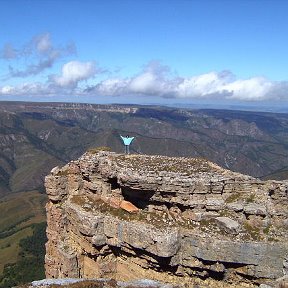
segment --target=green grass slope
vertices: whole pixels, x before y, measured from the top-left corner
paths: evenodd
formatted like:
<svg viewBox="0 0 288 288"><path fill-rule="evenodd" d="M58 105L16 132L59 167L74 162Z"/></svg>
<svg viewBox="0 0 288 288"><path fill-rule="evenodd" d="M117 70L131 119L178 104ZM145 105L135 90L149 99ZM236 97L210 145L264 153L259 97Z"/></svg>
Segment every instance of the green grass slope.
<svg viewBox="0 0 288 288"><path fill-rule="evenodd" d="M0 276L3 272L5 265L16 263L19 259L18 254L20 250L19 245L21 239L32 235L33 229L33 225L46 221L45 205L47 198L45 194L42 194L37 191L29 191L31 192L26 192L11 194L0 199L0 211L1 216L0 219Z"/></svg>
<svg viewBox="0 0 288 288"><path fill-rule="evenodd" d="M17 255L18 257L17 262L11 264L6 264L4 267L3 273L0 277L0 288L5 288L41 279L45 277L44 263L45 249L45 243L47 240L45 232L46 228L46 222L41 223L33 224L31 228L32 232L31 235L21 239L19 242L19 247Z"/></svg>

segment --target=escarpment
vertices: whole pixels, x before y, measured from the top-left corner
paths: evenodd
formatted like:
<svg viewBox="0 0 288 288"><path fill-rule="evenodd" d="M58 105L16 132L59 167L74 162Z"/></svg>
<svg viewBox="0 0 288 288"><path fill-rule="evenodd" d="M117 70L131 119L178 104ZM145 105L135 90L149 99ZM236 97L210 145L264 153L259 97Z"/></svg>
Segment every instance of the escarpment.
<svg viewBox="0 0 288 288"><path fill-rule="evenodd" d="M125 155L102 151L93 154L87 153L77 160L71 162L62 168L55 167L46 178L45 185L49 200L46 207L48 220L46 254L46 277L51 278L69 277L92 278L107 277L119 280L129 280L145 278L169 282L192 283L198 279L202 281L222 281L223 287L232 283L239 287L244 283L251 285L270 282L288 274L288 181L263 181L224 169L206 160L190 158L172 158L160 156Z"/></svg>

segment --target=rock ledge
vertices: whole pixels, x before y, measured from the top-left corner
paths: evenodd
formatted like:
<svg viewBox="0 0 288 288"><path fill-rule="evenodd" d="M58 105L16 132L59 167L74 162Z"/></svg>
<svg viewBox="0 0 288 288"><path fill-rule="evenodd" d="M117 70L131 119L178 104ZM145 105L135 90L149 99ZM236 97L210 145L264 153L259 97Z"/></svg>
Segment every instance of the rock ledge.
<svg viewBox="0 0 288 288"><path fill-rule="evenodd" d="M47 204L48 240L46 247L46 274L48 278L76 277L85 278L97 278L106 277L118 280L129 280L144 278L173 283L186 283L192 287L196 281L217 281L217 287L233 287L231 283L235 283L237 288L269 283L288 274L288 214L288 181L261 181L252 177L226 170L204 159L184 158L172 158L161 156L125 155L102 151L94 154L88 153L60 168L54 168L46 178L45 185L49 200Z"/></svg>

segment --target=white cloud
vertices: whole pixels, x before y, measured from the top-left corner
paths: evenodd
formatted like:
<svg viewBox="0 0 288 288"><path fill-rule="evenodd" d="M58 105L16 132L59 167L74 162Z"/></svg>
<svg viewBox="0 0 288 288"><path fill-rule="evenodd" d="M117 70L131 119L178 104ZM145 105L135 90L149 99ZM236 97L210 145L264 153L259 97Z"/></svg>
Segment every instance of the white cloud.
<svg viewBox="0 0 288 288"><path fill-rule="evenodd" d="M288 94L287 92L288 82L274 82L262 77L254 77L247 79L237 79L230 71L212 72L191 77L178 77L171 74L168 68L157 63L153 62L145 67L142 72L132 77L123 79L108 79L99 83L93 87L88 88L90 93L96 93L99 95L119 96L124 95L138 95L157 96L175 98L183 98L214 99L252 101L256 101L276 99L284 99L288 100Z"/></svg>
<svg viewBox="0 0 288 288"><path fill-rule="evenodd" d="M49 95L50 93L48 89L47 90L47 86L40 83L23 83L17 86L11 86L7 85L7 86L0 87L0 95L9 95L13 96L18 95Z"/></svg>
<svg viewBox="0 0 288 288"><path fill-rule="evenodd" d="M13 93L15 89L15 88L9 85L7 85L0 88L0 95L6 95L13 94Z"/></svg>
<svg viewBox="0 0 288 288"><path fill-rule="evenodd" d="M127 80L123 79L111 78L113 79L108 79L101 82L95 86L93 87L88 87L86 90L86 92L90 92L94 93L96 90L98 94L107 96L114 95L122 95L126 93L128 82Z"/></svg>
<svg viewBox="0 0 288 288"><path fill-rule="evenodd" d="M212 72L208 73L197 76L183 79L176 88L176 97L185 98L200 98L215 94L220 94L225 93L225 84L227 80L231 78L231 74L227 74Z"/></svg>
<svg viewBox="0 0 288 288"><path fill-rule="evenodd" d="M18 61L13 63L14 65L9 65L9 75L5 78L23 78L42 73L45 70L52 67L56 61L64 57L75 54L76 49L74 44L67 44L63 47L56 47L52 42L50 33L44 33L35 36L27 43L21 47L17 49L13 47L10 43L6 43L0 51L0 58L11 61L17 59ZM17 68L14 66L18 66Z"/></svg>
<svg viewBox="0 0 288 288"><path fill-rule="evenodd" d="M162 77L161 76L149 71L150 72L145 72L135 77L130 79L129 84L127 88L129 91L129 93L152 95L154 95L165 96L168 92L168 95L171 89L169 81Z"/></svg>
<svg viewBox="0 0 288 288"><path fill-rule="evenodd" d="M80 82L93 78L95 75L104 72L93 62L71 61L63 65L60 75L52 75L46 83L28 83L16 86L8 85L0 87L0 95L26 95L30 94L42 96L49 95L76 95L119 96L156 96L166 98L198 99L227 100L252 101L279 100L288 101L288 82L275 82L263 77L252 77L248 79L237 79L230 71L216 72L212 72L190 77L181 77L172 74L167 66L163 66L156 62L152 62L145 66L141 72L131 77L121 78L109 78L99 82L94 85L79 85ZM44 46L48 49L47 42ZM37 69L31 66L31 69Z"/></svg>
<svg viewBox="0 0 288 288"><path fill-rule="evenodd" d="M72 87L70 88L76 87L79 81L87 80L88 79L94 76L96 72L96 68L94 63L92 62L86 62L72 61L63 65L62 70L62 74L59 76L54 76L53 79L56 84L62 87Z"/></svg>
<svg viewBox="0 0 288 288"><path fill-rule="evenodd" d="M147 72L133 78L132 77L129 87L131 91L131 92L147 94L148 93L154 94L155 93L155 89L157 86L157 79L153 73Z"/></svg>
<svg viewBox="0 0 288 288"><path fill-rule="evenodd" d="M237 80L233 82L225 84L224 88L231 93L230 99L247 100L265 100L266 98L270 98L271 93L276 87L276 85L272 82L264 78L260 77L249 78L251 79L241 80Z"/></svg>

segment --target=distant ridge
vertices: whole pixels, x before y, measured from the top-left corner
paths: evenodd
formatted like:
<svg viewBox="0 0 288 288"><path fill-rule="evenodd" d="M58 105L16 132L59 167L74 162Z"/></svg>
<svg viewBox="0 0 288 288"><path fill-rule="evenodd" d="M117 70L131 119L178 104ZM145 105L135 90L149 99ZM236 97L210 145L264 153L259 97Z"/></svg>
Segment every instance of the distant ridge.
<svg viewBox="0 0 288 288"><path fill-rule="evenodd" d="M195 110L135 105L105 105L81 103L17 102L3 101L1 105L0 114L0 195L6 193L43 188L43 178L54 165L62 164L79 156L91 147L104 146L110 146L113 151L120 152L124 150L118 134L124 133L132 134L136 137L131 148L135 153L150 154L158 154L170 156L203 157L215 162L225 168L258 177L269 175L273 178L273 173L285 168L288 154L288 114L223 110ZM285 173L279 173L277 179L287 178Z"/></svg>

